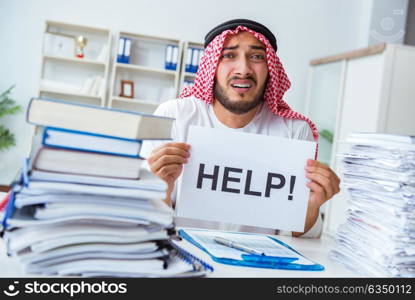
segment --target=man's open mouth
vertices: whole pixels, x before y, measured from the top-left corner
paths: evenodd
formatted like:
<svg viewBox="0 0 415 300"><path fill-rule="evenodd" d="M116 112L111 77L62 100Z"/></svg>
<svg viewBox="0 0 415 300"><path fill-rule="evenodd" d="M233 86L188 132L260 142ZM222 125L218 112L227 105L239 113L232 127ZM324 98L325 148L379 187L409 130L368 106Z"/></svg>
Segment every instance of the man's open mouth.
<svg viewBox="0 0 415 300"><path fill-rule="evenodd" d="M238 93L245 93L250 90L251 87L253 87L253 83L250 81L251 82L247 82L245 81L247 80L243 80L246 82L234 82L231 85L231 87Z"/></svg>
<svg viewBox="0 0 415 300"><path fill-rule="evenodd" d="M232 84L231 86L235 88L249 88L253 85L247 84Z"/></svg>

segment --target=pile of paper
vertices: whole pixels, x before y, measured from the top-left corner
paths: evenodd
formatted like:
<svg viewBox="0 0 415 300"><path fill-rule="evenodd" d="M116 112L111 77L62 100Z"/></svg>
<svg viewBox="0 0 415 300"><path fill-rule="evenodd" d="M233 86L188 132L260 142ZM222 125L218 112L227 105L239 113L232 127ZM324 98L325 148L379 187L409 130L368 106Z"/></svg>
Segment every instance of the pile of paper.
<svg viewBox="0 0 415 300"><path fill-rule="evenodd" d="M34 140L31 156L24 166L19 179L15 183L6 209L3 225L6 230L4 236L9 254L18 257L26 272L30 274L75 276L123 276L158 277L184 275L194 270L192 265L172 256L172 251L169 239L174 233L172 209L164 203L166 184L143 168L131 178L122 178L122 168L112 167L114 171L111 176L101 174L98 169L109 163L112 156L128 161L142 159L137 152L133 155L105 151L105 143L116 143L119 138L85 132L73 131L76 122L67 122L65 127L60 128L65 131L65 138L56 143L57 139L49 140L51 133L57 130L49 128L38 128L39 133ZM90 161L83 161L83 166L75 168L71 167L74 162L65 165L66 155L73 157L91 155ZM46 156L42 159L44 163L39 163L39 157L46 148L60 154ZM70 117L79 113L69 110L57 120ZM40 125L48 124L49 114L44 114L44 118L39 121ZM109 118L121 112L105 111ZM134 140L125 140L127 144L141 142ZM75 105L78 110L92 109ZM101 123L99 128L104 130L106 125ZM88 139L80 143L82 135ZM106 159L93 159L99 155ZM48 110L51 115L54 110Z"/></svg>
<svg viewBox="0 0 415 300"><path fill-rule="evenodd" d="M20 184L14 185L14 211L7 221L7 230L5 236L9 253L19 257L28 273L55 274L63 275L74 274L87 276L127 274L140 276L149 275L157 270L162 271L165 261L155 258L167 258L169 253L163 242L169 238L169 231L172 227L172 211L163 202L164 185L153 180L153 186L144 187L145 178L134 187L119 187L114 180L109 180L106 186L102 181L97 184L82 184L82 176L73 176L69 181L60 174L48 173L49 180L41 173L34 171L25 183L24 174ZM128 263L142 264L142 268L128 268ZM78 262L75 269L73 262ZM148 269L147 264L153 265Z"/></svg>
<svg viewBox="0 0 415 300"><path fill-rule="evenodd" d="M343 183L347 190L350 197L347 214L347 221L338 228L336 239L336 247L329 253L332 258L360 274L371 277L415 277L415 137L382 134L356 133L349 135L346 141L347 146L344 151L340 154L343 158L344 176Z"/></svg>

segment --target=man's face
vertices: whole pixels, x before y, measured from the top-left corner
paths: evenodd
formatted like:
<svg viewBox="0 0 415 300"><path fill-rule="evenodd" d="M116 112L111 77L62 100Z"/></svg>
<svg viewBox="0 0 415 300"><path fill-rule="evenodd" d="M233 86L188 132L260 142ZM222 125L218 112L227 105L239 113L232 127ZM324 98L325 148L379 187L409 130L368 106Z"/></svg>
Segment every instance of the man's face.
<svg viewBox="0 0 415 300"><path fill-rule="evenodd" d="M225 42L217 69L215 87L214 89L215 97L226 109L236 114L243 114L248 112L257 106L263 100L263 96L266 85L268 74L265 45L248 32L242 32L238 34L228 37Z"/></svg>

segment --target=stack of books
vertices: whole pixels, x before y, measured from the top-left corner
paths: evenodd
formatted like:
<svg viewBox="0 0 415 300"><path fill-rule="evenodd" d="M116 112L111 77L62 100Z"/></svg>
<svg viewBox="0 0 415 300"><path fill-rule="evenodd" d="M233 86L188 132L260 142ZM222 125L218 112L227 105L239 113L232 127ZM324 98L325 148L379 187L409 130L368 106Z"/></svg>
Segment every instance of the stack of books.
<svg viewBox="0 0 415 300"><path fill-rule="evenodd" d="M370 277L415 277L415 137L386 134L354 133L347 138L345 150L340 154L343 158L344 176L343 182L349 194L349 202L347 214L347 221L338 228L336 239L336 247L329 253L332 258L360 274Z"/></svg>
<svg viewBox="0 0 415 300"><path fill-rule="evenodd" d="M174 232L172 209L161 200L165 197L166 184L141 167L143 159L139 155L142 139L169 139L173 119L143 114L105 109L40 98L33 98L28 109L28 122L41 126L35 136L31 155L13 187L3 221L4 236L9 254L17 256L28 274L76 276L92 276L153 277L195 274L193 265L172 256L173 250L169 241Z"/></svg>

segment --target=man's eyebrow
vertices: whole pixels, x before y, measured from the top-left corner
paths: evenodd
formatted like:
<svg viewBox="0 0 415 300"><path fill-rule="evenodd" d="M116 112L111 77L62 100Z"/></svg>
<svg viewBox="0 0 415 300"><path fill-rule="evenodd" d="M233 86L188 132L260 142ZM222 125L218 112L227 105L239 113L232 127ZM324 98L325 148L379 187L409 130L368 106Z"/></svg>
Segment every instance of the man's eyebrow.
<svg viewBox="0 0 415 300"><path fill-rule="evenodd" d="M223 47L223 50L233 50L238 48L240 46L238 45L234 46L228 47Z"/></svg>
<svg viewBox="0 0 415 300"><path fill-rule="evenodd" d="M256 50L261 50L266 51L266 48L263 46L255 45L251 45L250 48ZM234 45L236 46L227 47L223 47L222 51L229 50L233 50L238 48L240 46L238 45Z"/></svg>
<svg viewBox="0 0 415 300"><path fill-rule="evenodd" d="M266 48L264 46L254 45L249 46L253 49L257 50L261 50L266 51Z"/></svg>

